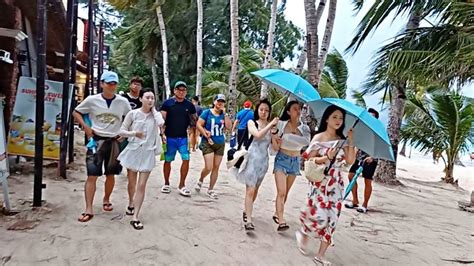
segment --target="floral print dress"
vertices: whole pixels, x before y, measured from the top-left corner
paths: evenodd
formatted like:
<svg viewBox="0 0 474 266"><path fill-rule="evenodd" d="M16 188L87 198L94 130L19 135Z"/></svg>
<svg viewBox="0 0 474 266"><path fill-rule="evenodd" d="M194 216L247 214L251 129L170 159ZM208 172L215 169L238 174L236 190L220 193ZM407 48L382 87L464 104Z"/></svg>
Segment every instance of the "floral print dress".
<svg viewBox="0 0 474 266"><path fill-rule="evenodd" d="M310 182L310 189L305 206L301 210L300 220L302 224L302 229L305 234L318 238L325 242L332 243L333 239L333 235L341 212L344 189L344 184L340 169L344 161L344 151L342 148L336 156L336 160L324 178L321 182ZM315 148L318 152L318 156L324 156L336 141L330 141L328 142L317 142Z"/></svg>

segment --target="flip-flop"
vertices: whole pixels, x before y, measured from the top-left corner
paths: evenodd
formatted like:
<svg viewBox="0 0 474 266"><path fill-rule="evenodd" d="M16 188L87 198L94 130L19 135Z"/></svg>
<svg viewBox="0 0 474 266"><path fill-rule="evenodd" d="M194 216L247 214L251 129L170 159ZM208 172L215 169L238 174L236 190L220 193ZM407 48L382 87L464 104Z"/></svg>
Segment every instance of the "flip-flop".
<svg viewBox="0 0 474 266"><path fill-rule="evenodd" d="M352 209L360 207L357 205L359 204L353 204L352 202L348 202L347 204L346 202L344 206L349 209Z"/></svg>
<svg viewBox="0 0 474 266"><path fill-rule="evenodd" d="M162 194L163 193L166 193L167 194L171 192L170 187L169 185L163 185L161 189Z"/></svg>
<svg viewBox="0 0 474 266"><path fill-rule="evenodd" d="M279 224L279 217L275 215L272 217L272 218L275 223L278 224Z"/></svg>
<svg viewBox="0 0 474 266"><path fill-rule="evenodd" d="M134 215L134 209L136 208L128 206L126 211L126 215L130 215L128 216Z"/></svg>
<svg viewBox="0 0 474 266"><path fill-rule="evenodd" d="M277 231L285 231L289 229L289 225L286 224L286 223L283 223L279 224L279 225L277 229Z"/></svg>
<svg viewBox="0 0 474 266"><path fill-rule="evenodd" d="M357 208L357 212L362 213L367 213L368 209L365 207L362 206Z"/></svg>
<svg viewBox="0 0 474 266"><path fill-rule="evenodd" d="M254 227L253 223L249 222L251 223L246 223L244 226L245 230L247 231L251 231L255 230L255 225Z"/></svg>
<svg viewBox="0 0 474 266"><path fill-rule="evenodd" d="M331 265L331 262L330 262L326 260L324 260L316 256L312 259L317 263L319 263L324 266L328 266Z"/></svg>
<svg viewBox="0 0 474 266"><path fill-rule="evenodd" d="M130 221L130 223L134 229L138 230L142 230L144 228L143 224L139 221Z"/></svg>
<svg viewBox="0 0 474 266"><path fill-rule="evenodd" d="M91 220L94 216L95 215L87 213L83 213L82 212L81 217L78 218L78 221L81 222L87 222Z"/></svg>
<svg viewBox="0 0 474 266"><path fill-rule="evenodd" d="M299 230L295 232L295 235L297 243L297 247L300 252L304 255L308 254L307 253L305 247L305 245L303 243L303 233Z"/></svg>
<svg viewBox="0 0 474 266"><path fill-rule="evenodd" d="M107 212L113 211L112 203L103 203L103 210L105 211L109 211Z"/></svg>

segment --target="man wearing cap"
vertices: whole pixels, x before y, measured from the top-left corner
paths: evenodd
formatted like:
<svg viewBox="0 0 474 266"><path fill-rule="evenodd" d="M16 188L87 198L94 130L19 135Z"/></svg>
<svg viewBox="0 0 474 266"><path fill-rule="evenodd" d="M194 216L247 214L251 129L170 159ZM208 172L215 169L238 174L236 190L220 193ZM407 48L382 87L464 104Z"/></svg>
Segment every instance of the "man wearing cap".
<svg viewBox="0 0 474 266"><path fill-rule="evenodd" d="M165 133L162 137L164 143L166 143L165 162L163 168L163 172L165 183L161 189L161 193L170 193L170 183L169 183L171 168L171 163L175 158L177 152L181 154L182 163L180 171L180 181L178 187L178 192L183 196L190 196L191 194L190 190L185 185L185 183L189 168L189 161L190 157L188 143L187 130L191 123L197 121L196 109L192 103L185 98L187 93L187 87L186 83L182 81L177 81L174 87L174 96L164 102L161 108L161 112L165 121Z"/></svg>
<svg viewBox="0 0 474 266"><path fill-rule="evenodd" d="M248 121L253 119L254 115L254 111L251 109L252 105L252 101L246 100L243 105L244 109L243 109L237 113L236 119L234 123L232 128L232 132L235 132L236 127L237 129L237 139L239 147L242 145L247 143L249 138L248 135L247 129L247 125Z"/></svg>
<svg viewBox="0 0 474 266"><path fill-rule="evenodd" d="M83 128L88 139L93 139L96 143L95 149L88 149L86 155L87 180L85 184L85 194L86 208L84 213L77 219L81 222L86 222L93 218L93 200L96 188L96 183L99 176L105 174L106 178L105 185L105 191L103 199L103 211L112 211L113 209L110 197L114 187L115 181L115 175L120 173L122 169L117 159L120 151L118 134L124 117L131 109L129 104L126 99L115 94L118 82L118 77L116 73L111 71L105 71L101 77L101 86L103 93L89 96L75 108L73 115L76 120ZM88 115L91 125L84 121L84 115Z"/></svg>

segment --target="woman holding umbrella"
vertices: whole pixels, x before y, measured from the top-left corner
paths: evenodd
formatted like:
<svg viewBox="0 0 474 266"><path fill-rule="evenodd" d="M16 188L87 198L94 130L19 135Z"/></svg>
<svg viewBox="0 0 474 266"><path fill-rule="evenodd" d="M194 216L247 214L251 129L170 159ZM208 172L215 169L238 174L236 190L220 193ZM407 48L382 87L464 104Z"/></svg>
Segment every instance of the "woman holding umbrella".
<svg viewBox="0 0 474 266"><path fill-rule="evenodd" d="M294 182L297 175L300 175L300 160L302 148L309 145L310 137L310 129L300 121L301 111L301 107L299 101L291 101L286 105L281 117L276 130L272 131L272 146L274 150L278 152L275 158L274 169L274 173L277 191L276 202L276 210L273 219L278 225L277 231L287 231L289 228L284 218L284 205L286 201L288 193Z"/></svg>
<svg viewBox="0 0 474 266"><path fill-rule="evenodd" d="M349 164L353 163L355 159L355 149L353 145L353 136L352 129L349 130L347 140L343 133L345 122L346 111L341 108L331 104L324 112L321 120L319 129L317 133L314 137L311 144L313 148L309 154L308 160L313 160L318 165L325 165L326 167L323 173L324 177L318 182L310 182L311 188L307 201L301 212L300 220L302 224L302 229L296 232L297 245L300 251L306 255L306 246L309 236L313 236L320 239L321 243L318 251L313 260L324 265L331 264L324 259L327 248L332 244L332 239L341 210L344 190L343 180L340 169L344 161Z"/></svg>

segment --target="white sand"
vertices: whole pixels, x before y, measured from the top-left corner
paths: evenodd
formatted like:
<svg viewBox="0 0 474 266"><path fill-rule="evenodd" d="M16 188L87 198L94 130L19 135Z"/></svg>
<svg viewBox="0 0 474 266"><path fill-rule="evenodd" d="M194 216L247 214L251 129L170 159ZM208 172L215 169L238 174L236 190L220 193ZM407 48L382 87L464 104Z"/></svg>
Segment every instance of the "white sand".
<svg viewBox="0 0 474 266"><path fill-rule="evenodd" d="M279 235L271 218L274 210L275 187L272 175L267 175L255 204L254 219L256 230L253 234L246 234L242 227L241 219L243 203L244 187L229 175L223 164L216 190L221 194L217 202L194 192L191 198L180 197L176 190L179 161L175 163L172 174L172 193L166 196L158 191L163 183L160 162L150 178L141 218L145 228L141 231L134 230L129 223L130 218L122 216L127 205L126 180L124 176L117 177L115 190L112 197L115 209L110 213L103 212L100 207L103 194L103 178L99 181L95 201L95 216L89 223L80 223L76 221L84 206L83 187L85 178L83 156L69 172L70 181L52 178L54 169L46 169L44 197L50 210L34 211L20 199L32 199L32 175L31 166L10 178L13 207L21 213L15 216L0 216L0 261L9 261L8 265L48 264L53 265L85 264L89 265L222 264L237 264L268 265L272 264L312 265L311 256L302 256L295 247L294 232L299 226L298 211L305 198L307 186L304 178L298 178L289 196L286 209L286 217L291 229ZM404 187L391 188L375 184L369 213L361 214L344 208L335 237L335 246L328 251L328 258L336 265L451 265L450 259L474 260L474 220L472 214L458 210L456 200L467 200L469 193L437 181L443 173L437 173L432 164L401 158L399 166ZM197 181L202 163L201 153L193 153L187 187L192 188ZM39 226L27 231L7 231L7 227L22 218L39 220ZM316 242L312 241L312 250L316 250ZM435 182L423 182L429 178ZM363 184L359 190L362 196Z"/></svg>

